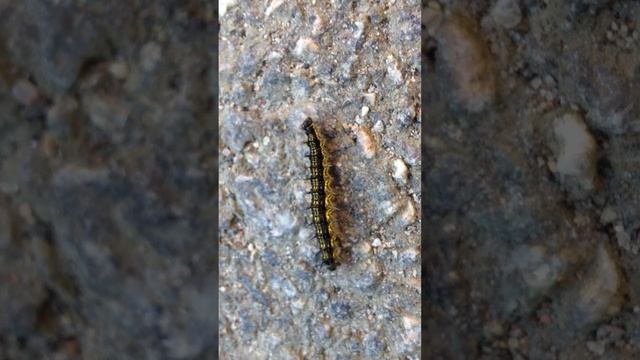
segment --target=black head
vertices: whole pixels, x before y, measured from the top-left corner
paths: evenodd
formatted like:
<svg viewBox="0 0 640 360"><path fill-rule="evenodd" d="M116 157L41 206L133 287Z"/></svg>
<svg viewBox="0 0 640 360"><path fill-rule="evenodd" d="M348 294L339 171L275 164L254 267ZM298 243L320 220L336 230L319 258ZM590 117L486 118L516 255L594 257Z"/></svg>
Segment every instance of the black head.
<svg viewBox="0 0 640 360"><path fill-rule="evenodd" d="M306 132L307 132L311 131L312 127L312 120L309 118L307 118L302 124L301 128Z"/></svg>

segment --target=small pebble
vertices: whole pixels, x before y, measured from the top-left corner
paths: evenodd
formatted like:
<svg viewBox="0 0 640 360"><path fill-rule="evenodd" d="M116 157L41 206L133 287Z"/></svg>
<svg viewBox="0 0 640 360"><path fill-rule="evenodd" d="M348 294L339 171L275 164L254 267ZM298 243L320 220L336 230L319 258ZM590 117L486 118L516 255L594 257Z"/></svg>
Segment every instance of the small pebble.
<svg viewBox="0 0 640 360"><path fill-rule="evenodd" d="M620 247L635 254L639 251L637 244L631 244L631 237L628 233L624 228L623 224L617 224L614 226L614 230L617 242Z"/></svg>
<svg viewBox="0 0 640 360"><path fill-rule="evenodd" d="M403 79L402 73L399 66L398 61L391 55L389 55L386 60L387 66L387 74L394 84L399 85L402 83Z"/></svg>
<svg viewBox="0 0 640 360"><path fill-rule="evenodd" d="M153 71L162 57L162 48L157 43L153 42L149 42L144 45L141 50L140 56L140 60L142 68L147 71Z"/></svg>
<svg viewBox="0 0 640 360"><path fill-rule="evenodd" d="M372 243L371 246L375 248L380 247L382 244L380 239L379 238L375 238Z"/></svg>
<svg viewBox="0 0 640 360"><path fill-rule="evenodd" d="M587 349L591 352L599 356L602 356L605 352L605 346L603 342L597 341L587 341L586 344Z"/></svg>
<svg viewBox="0 0 640 360"><path fill-rule="evenodd" d="M408 175L408 169L405 163L400 159L395 159L393 162L393 172L392 176L398 183L402 184L406 184Z"/></svg>
<svg viewBox="0 0 640 360"><path fill-rule="evenodd" d="M12 94L17 101L23 105L31 105L37 101L39 94L37 89L30 81L26 80L18 80L14 85L12 89Z"/></svg>
<svg viewBox="0 0 640 360"><path fill-rule="evenodd" d="M385 215L389 216L395 213L398 209L398 205L388 200L384 201L380 204L383 211Z"/></svg>
<svg viewBox="0 0 640 360"><path fill-rule="evenodd" d="M404 315L402 319L403 326L406 332L406 339L410 342L418 342L420 339L420 329L421 331L420 324L421 324L420 319L414 316L408 315Z"/></svg>
<svg viewBox="0 0 640 360"><path fill-rule="evenodd" d="M514 0L498 0L493 7L491 11L491 16L496 23L502 27L506 29L510 29L515 27L521 22L522 16L518 1Z"/></svg>
<svg viewBox="0 0 640 360"><path fill-rule="evenodd" d="M414 247L406 250L402 252L401 257L404 261L408 261L410 262L414 261L419 257L420 253L419 249Z"/></svg>
<svg viewBox="0 0 640 360"><path fill-rule="evenodd" d="M553 86L555 85L555 79L550 75L545 75L544 78L544 82L546 85Z"/></svg>
<svg viewBox="0 0 640 360"><path fill-rule="evenodd" d="M267 17L272 13L284 3L284 0L272 0L270 4L267 8L265 12L265 16Z"/></svg>
<svg viewBox="0 0 640 360"><path fill-rule="evenodd" d="M369 112L369 110L370 110L368 106L363 106L361 110L361 114L360 114L362 118L366 117Z"/></svg>
<svg viewBox="0 0 640 360"><path fill-rule="evenodd" d="M462 17L453 17L439 26L439 44L438 51L445 66L450 69L453 82L453 101L461 105L469 112L480 112L496 99L496 75L488 45L482 37L474 29L474 24Z"/></svg>
<svg viewBox="0 0 640 360"><path fill-rule="evenodd" d="M411 224L416 220L416 210L411 199L409 199L406 206L401 215L402 220L406 225Z"/></svg>
<svg viewBox="0 0 640 360"><path fill-rule="evenodd" d="M117 61L113 62L109 65L108 70L111 75L117 79L121 80L126 78L128 74L129 71L127 63L123 61Z"/></svg>
<svg viewBox="0 0 640 360"><path fill-rule="evenodd" d="M374 93L366 93L363 95L365 100L370 104L368 105L374 106L376 101L376 94Z"/></svg>
<svg viewBox="0 0 640 360"><path fill-rule="evenodd" d="M613 41L614 40L614 36L612 32L611 31L607 31L606 33L606 37L609 41Z"/></svg>
<svg viewBox="0 0 640 360"><path fill-rule="evenodd" d="M531 82L530 84L532 88L536 90L539 89L542 84L542 80L538 77L535 77Z"/></svg>
<svg viewBox="0 0 640 360"><path fill-rule="evenodd" d="M236 4L237 0L220 0L218 7L219 14L220 16L224 16L227 10L227 9Z"/></svg>
<svg viewBox="0 0 640 360"><path fill-rule="evenodd" d="M293 53L298 57L304 57L312 53L315 53L319 51L319 47L312 39L308 38L300 38L296 43Z"/></svg>
<svg viewBox="0 0 640 360"><path fill-rule="evenodd" d="M359 142L362 148L364 154L366 158L373 158L376 152L376 145L372 135L368 128L364 127L360 127L358 131L357 136Z"/></svg>
<svg viewBox="0 0 640 360"><path fill-rule="evenodd" d="M382 121L380 120L378 120L374 125L372 129L375 132L379 133L383 131L384 129L384 125Z"/></svg>
<svg viewBox="0 0 640 360"><path fill-rule="evenodd" d="M601 214L600 220L602 224L608 224L612 222L617 218L616 214L614 210L611 206L606 206L603 210Z"/></svg>
<svg viewBox="0 0 640 360"><path fill-rule="evenodd" d="M316 36L321 34L321 33L325 31L325 25L326 23L322 16L316 14L315 19L312 26L312 35Z"/></svg>
<svg viewBox="0 0 640 360"><path fill-rule="evenodd" d="M574 113L567 113L554 120L554 132L559 145L556 154L557 157L555 169L561 176L575 177L575 184L586 190L593 189L596 169L595 156L597 148L594 138L585 124L581 115Z"/></svg>
<svg viewBox="0 0 640 360"><path fill-rule="evenodd" d="M89 118L94 125L103 130L112 132L123 128L128 120L130 111L128 104L119 98L108 96L91 95L84 98L83 101L86 109L88 110Z"/></svg>

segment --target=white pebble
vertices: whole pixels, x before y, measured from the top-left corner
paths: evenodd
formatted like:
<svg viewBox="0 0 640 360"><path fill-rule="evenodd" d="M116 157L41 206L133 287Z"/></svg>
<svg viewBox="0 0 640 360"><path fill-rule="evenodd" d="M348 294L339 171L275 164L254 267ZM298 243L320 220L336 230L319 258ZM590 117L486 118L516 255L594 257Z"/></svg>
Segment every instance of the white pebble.
<svg viewBox="0 0 640 360"><path fill-rule="evenodd" d="M409 199L404 210L403 211L401 215L401 218L404 223L408 225L413 223L416 219L416 210L411 199Z"/></svg>
<svg viewBox="0 0 640 360"><path fill-rule="evenodd" d="M269 6L267 8L265 12L265 16L267 17L275 10L283 4L284 0L273 0Z"/></svg>
<svg viewBox="0 0 640 360"><path fill-rule="evenodd" d="M365 157L369 158L373 158L376 152L376 145L372 135L368 128L364 127L360 127L357 134L357 137L360 144L364 153Z"/></svg>
<svg viewBox="0 0 640 360"><path fill-rule="evenodd" d="M438 32L439 44L438 52L442 54L443 64L451 70L455 97L455 101L471 112L478 112L483 110L486 106L494 101L496 93L495 71L492 58L486 42L482 38L466 20L454 17L441 25Z"/></svg>
<svg viewBox="0 0 640 360"><path fill-rule="evenodd" d="M316 13L316 17L313 23L312 28L312 35L316 36L321 34L321 33L325 31L325 23L326 23L322 16Z"/></svg>
<svg viewBox="0 0 640 360"><path fill-rule="evenodd" d="M370 104L368 105L374 106L376 101L376 94L374 93L365 93L364 95L364 99Z"/></svg>
<svg viewBox="0 0 640 360"><path fill-rule="evenodd" d="M394 84L399 85L402 83L403 79L402 73L399 67L398 61L391 55L389 55L386 60L387 66L387 73L389 77L393 82Z"/></svg>
<svg viewBox="0 0 640 360"><path fill-rule="evenodd" d="M233 6L238 1L236 0L220 0L218 7L219 15L223 17L229 7Z"/></svg>
<svg viewBox="0 0 640 360"><path fill-rule="evenodd" d="M361 110L361 117L366 117L369 112L369 110L370 110L368 106L363 106Z"/></svg>
<svg viewBox="0 0 640 360"><path fill-rule="evenodd" d="M383 210L384 214L388 216L394 214L397 210L397 205L388 200L381 203L381 207Z"/></svg>
<svg viewBox="0 0 640 360"><path fill-rule="evenodd" d="M404 337L406 342L413 343L417 343L420 339L421 328L420 327L420 319L414 316L408 315L404 315L402 319L403 326L405 330Z"/></svg>
<svg viewBox="0 0 640 360"><path fill-rule="evenodd" d="M382 244L380 239L379 238L375 238L372 243L371 246L375 248L380 247Z"/></svg>
<svg viewBox="0 0 640 360"><path fill-rule="evenodd" d="M383 131L384 129L384 125L382 121L380 120L378 120L374 125L372 130L375 132L379 133Z"/></svg>
<svg viewBox="0 0 640 360"><path fill-rule="evenodd" d="M401 257L406 260L413 261L417 259L420 254L420 251L416 248L410 248L402 252Z"/></svg>
<svg viewBox="0 0 640 360"><path fill-rule="evenodd" d="M595 173L595 159L596 143L586 126L579 115L574 113L568 113L559 118L554 121L554 130L556 137L559 141L560 147L557 153L556 166L556 171L562 176L570 176L577 177L578 181L587 189L593 188L593 184Z"/></svg>
<svg viewBox="0 0 640 360"><path fill-rule="evenodd" d="M395 180L399 183L402 184L406 184L408 175L408 169L406 165L403 160L399 159L395 159L392 164L393 168L393 172L392 175Z"/></svg>
<svg viewBox="0 0 640 360"><path fill-rule="evenodd" d="M312 39L308 38L300 38L296 43L294 50L294 54L299 57L305 56L305 54L314 53L319 52L319 47Z"/></svg>
<svg viewBox="0 0 640 360"><path fill-rule="evenodd" d="M267 60L278 60L282 58L284 56L280 53L275 51L273 51L269 53L267 57Z"/></svg>
<svg viewBox="0 0 640 360"><path fill-rule="evenodd" d="M356 29L354 36L355 39L359 39L362 35L364 30L364 23L361 21L355 21Z"/></svg>

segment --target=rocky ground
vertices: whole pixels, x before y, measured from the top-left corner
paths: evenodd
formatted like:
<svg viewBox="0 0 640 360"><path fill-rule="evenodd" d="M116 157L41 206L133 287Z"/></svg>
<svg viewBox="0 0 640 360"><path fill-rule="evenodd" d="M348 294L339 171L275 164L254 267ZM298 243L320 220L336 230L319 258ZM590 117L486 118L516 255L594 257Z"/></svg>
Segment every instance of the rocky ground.
<svg viewBox="0 0 640 360"><path fill-rule="evenodd" d="M421 142L420 85L420 3L416 1L374 2L298 2L275 0L265 2L228 0L220 2L220 214L220 354L223 359L416 359L420 358L420 206ZM320 127L330 153L337 213L335 224L340 235L343 256L337 270L330 273L319 261L319 248L311 226L304 224L310 219L308 169L304 132L299 127L308 116Z"/></svg>
<svg viewBox="0 0 640 360"><path fill-rule="evenodd" d="M212 359L217 355L215 328L216 307L214 232L215 121L215 14L213 5L203 1L0 1L0 359Z"/></svg>
<svg viewBox="0 0 640 360"><path fill-rule="evenodd" d="M423 251L427 287L422 289L427 303L424 350L429 358L440 359L631 359L640 357L640 288L638 255L640 244L640 2L600 0L551 1L522 0L468 1L429 1L423 8L423 68L424 176L423 210L427 245Z"/></svg>

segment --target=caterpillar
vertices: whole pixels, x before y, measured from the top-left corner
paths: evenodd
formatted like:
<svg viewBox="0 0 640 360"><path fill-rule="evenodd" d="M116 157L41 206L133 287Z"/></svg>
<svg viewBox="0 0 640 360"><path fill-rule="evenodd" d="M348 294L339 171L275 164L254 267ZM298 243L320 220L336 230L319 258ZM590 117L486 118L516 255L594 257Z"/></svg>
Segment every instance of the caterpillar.
<svg viewBox="0 0 640 360"><path fill-rule="evenodd" d="M311 207L312 221L315 228L315 233L318 240L323 263L332 271L336 269L338 239L332 224L333 218L333 194L331 190L331 177L329 173L329 163L324 139L321 138L319 130L313 123L311 119L307 118L302 124L302 128L305 132L307 137L306 143L309 147L310 175L309 179L311 183Z"/></svg>

